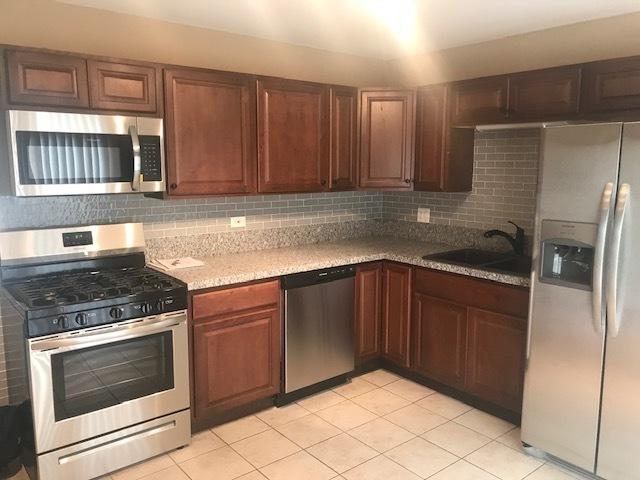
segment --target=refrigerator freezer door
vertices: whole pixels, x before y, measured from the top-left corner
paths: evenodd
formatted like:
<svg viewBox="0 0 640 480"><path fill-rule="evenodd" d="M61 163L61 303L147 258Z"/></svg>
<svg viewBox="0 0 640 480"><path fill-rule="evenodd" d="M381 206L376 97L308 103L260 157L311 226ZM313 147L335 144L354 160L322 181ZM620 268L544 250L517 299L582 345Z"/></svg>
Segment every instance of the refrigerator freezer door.
<svg viewBox="0 0 640 480"><path fill-rule="evenodd" d="M638 408L640 401L640 272L637 263L637 254L640 244L640 123L624 124L623 131L619 185L629 184L629 195L626 201L626 210L622 224L617 287L616 321L618 328L613 328L613 312L608 313L608 325L605 367L604 372L600 439L597 468L597 475L610 480L640 480L640 414ZM617 214L621 212L623 200L621 193L618 197ZM608 296L613 292L607 291Z"/></svg>
<svg viewBox="0 0 640 480"><path fill-rule="evenodd" d="M602 206L606 206L607 184L616 185L620 151L621 123L544 128L542 146L535 233L530 315L522 425L522 441L592 473L595 468L604 342L604 332L594 321L593 285L598 285L589 276L583 281L572 281L581 278L578 271L582 262L585 268L597 273L596 265L598 229ZM563 282L539 281L545 269L541 249L556 246L558 255L572 255L571 267L577 270ZM569 259L557 260L556 271ZM545 281L553 271L545 273ZM582 244L586 250L578 252ZM579 261L582 255L587 262Z"/></svg>

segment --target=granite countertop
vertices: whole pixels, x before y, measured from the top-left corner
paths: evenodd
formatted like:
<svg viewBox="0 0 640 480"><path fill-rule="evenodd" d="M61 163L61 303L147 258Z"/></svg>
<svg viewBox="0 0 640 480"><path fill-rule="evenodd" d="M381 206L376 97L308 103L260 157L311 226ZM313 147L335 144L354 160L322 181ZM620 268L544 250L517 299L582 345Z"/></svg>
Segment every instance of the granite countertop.
<svg viewBox="0 0 640 480"><path fill-rule="evenodd" d="M333 242L320 243L273 249L221 255L199 259L205 262L204 266L172 271L168 273L187 284L189 290L195 290L228 285L335 266L361 263L379 260L390 260L494 281L507 284L522 286L529 286L529 277L513 274L492 272L479 269L422 259L423 255L452 250L456 248L448 245L385 237L371 237L350 239Z"/></svg>

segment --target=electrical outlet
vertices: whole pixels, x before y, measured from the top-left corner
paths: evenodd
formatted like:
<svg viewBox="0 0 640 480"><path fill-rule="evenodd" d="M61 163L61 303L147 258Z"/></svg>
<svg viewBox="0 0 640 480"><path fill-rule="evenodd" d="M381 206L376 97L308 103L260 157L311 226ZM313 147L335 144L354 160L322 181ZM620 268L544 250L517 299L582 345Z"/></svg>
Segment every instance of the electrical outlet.
<svg viewBox="0 0 640 480"><path fill-rule="evenodd" d="M417 219L418 222L425 223L430 223L430 208L418 208Z"/></svg>
<svg viewBox="0 0 640 480"><path fill-rule="evenodd" d="M236 228L245 227L246 225L246 217L244 216L241 216L237 217L231 217L230 220L230 227L232 228Z"/></svg>

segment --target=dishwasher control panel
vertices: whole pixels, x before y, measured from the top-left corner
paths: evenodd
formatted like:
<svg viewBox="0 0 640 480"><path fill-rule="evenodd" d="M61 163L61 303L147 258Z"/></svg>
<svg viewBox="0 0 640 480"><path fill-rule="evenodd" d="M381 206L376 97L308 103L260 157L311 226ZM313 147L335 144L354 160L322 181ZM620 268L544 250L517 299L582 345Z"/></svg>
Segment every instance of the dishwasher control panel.
<svg viewBox="0 0 640 480"><path fill-rule="evenodd" d="M288 289L328 282L344 278L355 276L356 270L356 266L340 266L338 267L334 267L295 274L287 275L282 277L281 284L283 289Z"/></svg>

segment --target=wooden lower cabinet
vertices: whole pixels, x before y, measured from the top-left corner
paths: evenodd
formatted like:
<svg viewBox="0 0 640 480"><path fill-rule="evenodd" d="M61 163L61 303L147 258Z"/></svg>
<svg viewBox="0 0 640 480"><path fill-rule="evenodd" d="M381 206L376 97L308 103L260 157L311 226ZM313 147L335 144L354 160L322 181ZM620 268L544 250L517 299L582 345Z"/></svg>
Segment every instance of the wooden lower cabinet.
<svg viewBox="0 0 640 480"><path fill-rule="evenodd" d="M382 329L381 356L401 366L409 367L409 343L412 267L391 262L384 262L382 271L383 283L382 308Z"/></svg>
<svg viewBox="0 0 640 480"><path fill-rule="evenodd" d="M377 358L380 354L382 279L382 262L376 262L357 266L356 272L355 307L355 356L356 364L361 364L369 360Z"/></svg>
<svg viewBox="0 0 640 480"><path fill-rule="evenodd" d="M278 280L226 289L195 295L192 300L193 332L193 372L194 416L198 420L277 394L280 390L280 341L281 335L279 282Z"/></svg>
<svg viewBox="0 0 640 480"><path fill-rule="evenodd" d="M468 333L467 376L467 388L471 393L512 410L520 410L522 399L526 338L526 319L496 313L473 308L468 308L468 315L469 328Z"/></svg>
<svg viewBox="0 0 640 480"><path fill-rule="evenodd" d="M442 383L459 388L464 388L465 382L467 347L467 308L468 307L415 292L413 300L413 312L411 342L411 365L416 371Z"/></svg>

